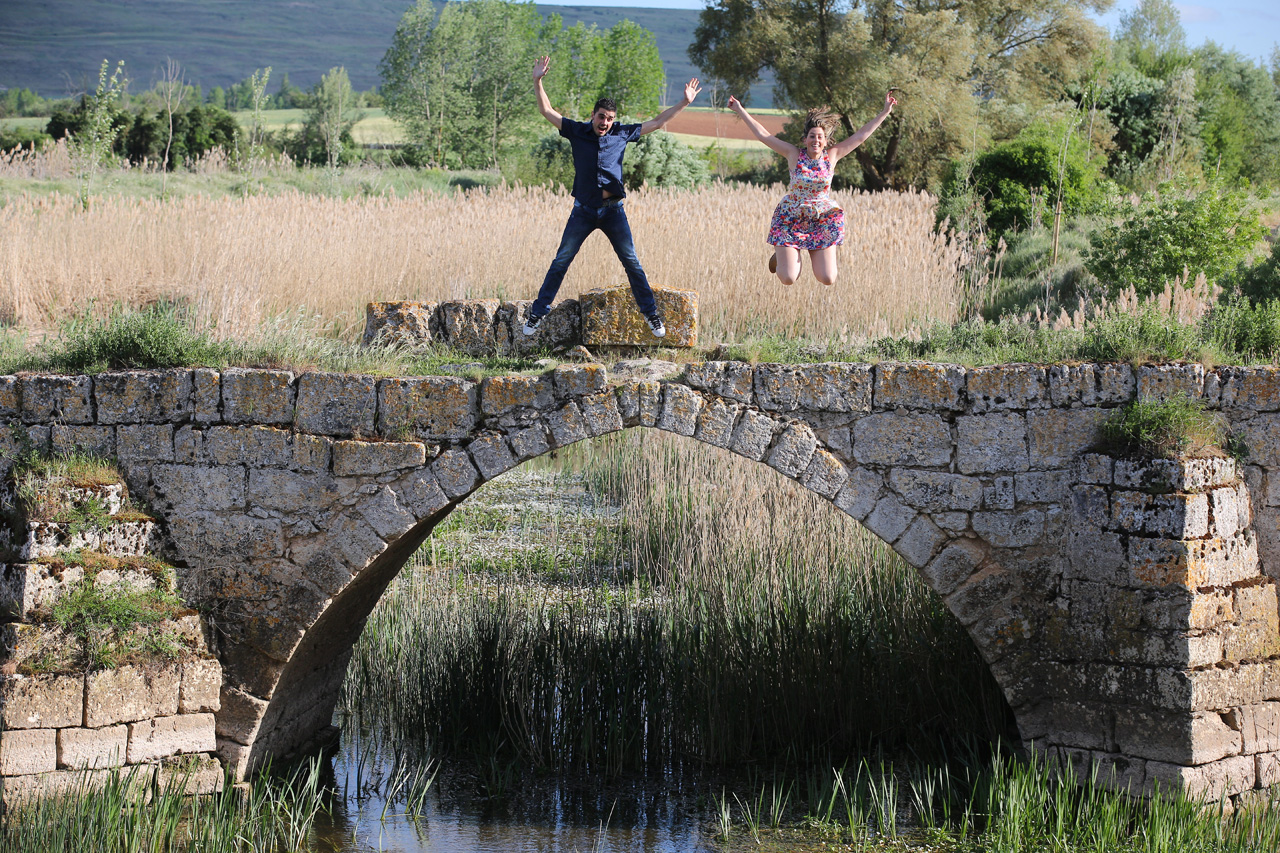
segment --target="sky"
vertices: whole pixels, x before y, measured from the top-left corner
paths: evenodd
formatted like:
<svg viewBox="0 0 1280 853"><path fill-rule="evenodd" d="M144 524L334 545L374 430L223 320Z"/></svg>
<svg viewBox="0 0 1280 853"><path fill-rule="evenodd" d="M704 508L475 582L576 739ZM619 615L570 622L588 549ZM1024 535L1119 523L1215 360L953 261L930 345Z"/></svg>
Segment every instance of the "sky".
<svg viewBox="0 0 1280 853"><path fill-rule="evenodd" d="M1181 23L1186 33L1188 46L1194 48L1210 40L1252 59L1268 63L1274 45L1280 41L1280 5L1271 0L1202 0L1196 3L1174 2L1181 14ZM701 9L705 5L703 0L589 0L591 6ZM1136 8L1139 0L1119 0L1112 10L1097 20L1113 33L1123 13ZM562 5L574 5L569 0Z"/></svg>

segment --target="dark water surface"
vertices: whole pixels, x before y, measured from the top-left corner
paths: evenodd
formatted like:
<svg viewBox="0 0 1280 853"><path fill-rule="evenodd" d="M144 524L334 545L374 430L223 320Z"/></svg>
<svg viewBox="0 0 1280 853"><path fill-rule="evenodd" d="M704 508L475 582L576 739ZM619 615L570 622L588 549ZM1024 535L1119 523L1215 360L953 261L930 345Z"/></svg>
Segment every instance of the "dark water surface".
<svg viewBox="0 0 1280 853"><path fill-rule="evenodd" d="M402 797L388 806L386 793L392 773L390 762L380 757L361 759L357 749L345 744L329 761L333 775L329 781L338 792L330 815L318 818L315 830L318 850L367 851L486 853L532 851L640 851L666 853L725 849L713 838L708 784L666 778L607 782L596 779L558 780L505 768L468 768L465 762L444 765L421 801L418 815L410 815ZM496 775L504 790L489 796Z"/></svg>

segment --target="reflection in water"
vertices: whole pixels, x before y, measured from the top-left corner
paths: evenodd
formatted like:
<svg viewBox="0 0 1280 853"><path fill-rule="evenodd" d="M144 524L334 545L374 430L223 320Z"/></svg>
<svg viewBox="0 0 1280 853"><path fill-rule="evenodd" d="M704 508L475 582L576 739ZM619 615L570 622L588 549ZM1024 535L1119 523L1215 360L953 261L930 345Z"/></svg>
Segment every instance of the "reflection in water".
<svg viewBox="0 0 1280 853"><path fill-rule="evenodd" d="M463 853L538 851L640 851L666 853L720 849L704 830L705 785L668 777L652 780L608 781L596 779L565 781L500 767L510 787L497 797L486 796L492 770L455 762L438 773L421 801L417 816L410 814L404 784L397 784L395 761L378 752L361 753L359 740L351 739L330 760L331 784L338 793L330 815L318 817L315 830L318 849L354 853L358 851L457 851ZM388 804L388 790L395 791Z"/></svg>

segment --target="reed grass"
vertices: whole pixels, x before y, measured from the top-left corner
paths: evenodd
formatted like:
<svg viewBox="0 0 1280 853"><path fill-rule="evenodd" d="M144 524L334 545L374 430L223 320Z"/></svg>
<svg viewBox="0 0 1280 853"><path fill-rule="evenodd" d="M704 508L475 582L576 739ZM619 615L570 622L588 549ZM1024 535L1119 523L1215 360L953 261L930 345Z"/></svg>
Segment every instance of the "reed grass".
<svg viewBox="0 0 1280 853"><path fill-rule="evenodd" d="M100 195L86 209L72 195L8 195L0 208L0 315L22 328L47 329L92 303L142 305L163 299L191 306L197 319L223 339L250 338L266 320L300 315L313 319L315 329L353 341L363 328L365 303L371 300L481 298L532 299L556 248L571 202L566 193L538 187L504 186L449 194L418 192L341 199L294 191L244 197L191 196L167 200ZM848 236L840 252L841 282L827 289L808 277L788 289L767 272L765 230L782 188L719 185L697 191L638 190L627 203L640 258L653 285L699 291L703 340L732 340L762 332L838 338L895 333L927 320L955 318L958 248L934 230L934 198L921 193L836 193L847 214ZM560 298L572 297L590 288L623 284L626 278L606 239L589 239L566 279Z"/></svg>
<svg viewBox="0 0 1280 853"><path fill-rule="evenodd" d="M126 769L103 777L85 775L78 786L62 794L28 801L0 813L0 847L7 853L218 853L287 853L310 850L315 816L325 810L326 790L321 786L321 762L317 759L277 778L263 773L249 786L236 786L228 779L219 794L197 797L185 795L186 779L179 773L166 785L159 786Z"/></svg>

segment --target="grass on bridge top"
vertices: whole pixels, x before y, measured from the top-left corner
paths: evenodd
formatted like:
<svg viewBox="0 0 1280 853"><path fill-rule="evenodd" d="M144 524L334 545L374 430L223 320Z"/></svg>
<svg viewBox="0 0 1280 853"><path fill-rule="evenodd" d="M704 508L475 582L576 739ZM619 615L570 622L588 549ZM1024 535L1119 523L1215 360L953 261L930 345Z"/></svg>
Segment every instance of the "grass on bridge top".
<svg viewBox="0 0 1280 853"><path fill-rule="evenodd" d="M1004 363L1126 362L1137 364L1198 361L1209 365L1274 362L1280 349L1280 303L1253 306L1240 302L1221 304L1196 324L1183 323L1153 307L1131 315L1114 311L1079 328L1055 329L1007 319L996 322L977 320L935 325L921 334L857 342L763 335L693 349L647 348L612 349L593 354L602 361L641 355L678 363L709 360L737 360L754 363L878 362L919 360L975 366ZM337 335L319 333L301 317L265 324L242 341L222 338L196 320L190 311L166 302L138 310L117 307L97 317L87 312L64 321L59 331L32 345L22 334L7 334L0 350L0 375L21 372L88 374L112 370L187 367L254 367L382 375L460 375L475 379L490 375L539 372L569 356L547 352L526 357L466 355L441 345L412 348L364 348Z"/></svg>

